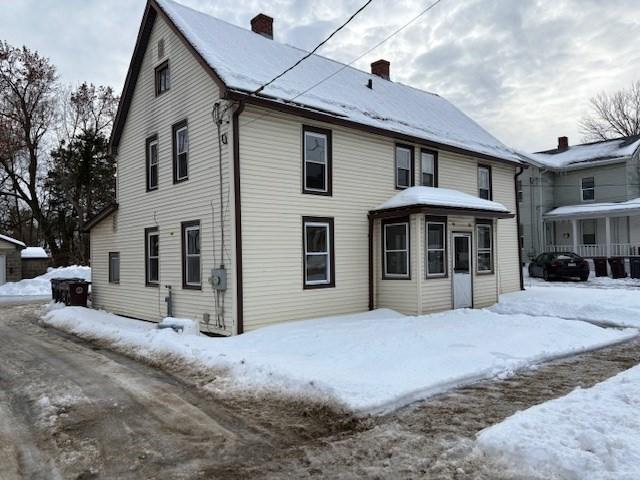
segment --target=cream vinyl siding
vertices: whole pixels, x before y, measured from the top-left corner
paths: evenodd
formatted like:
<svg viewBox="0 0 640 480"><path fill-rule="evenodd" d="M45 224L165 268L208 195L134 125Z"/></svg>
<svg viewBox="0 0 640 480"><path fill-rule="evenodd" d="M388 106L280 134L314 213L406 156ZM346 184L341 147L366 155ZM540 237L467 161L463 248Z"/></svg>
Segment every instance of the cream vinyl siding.
<svg viewBox="0 0 640 480"><path fill-rule="evenodd" d="M220 212L217 137L210 113L219 96L219 90L213 80L158 15L144 58L120 143L117 157L118 177L118 195L117 232L108 232L109 218L92 229L91 237L94 278L93 293L97 307L139 318L156 321L166 316L165 285L171 285L173 293L173 315L201 320L206 312L210 315L210 325L201 324L204 330L212 330L215 322L214 294L208 282L209 271L220 262ZM225 295L225 333L233 333L234 304L234 279L232 270L234 247L232 234L233 216L233 195L229 190L231 175L228 156L230 147L223 146L224 211L226 240L224 261L228 271L228 289ZM201 243L202 291L182 289L181 221L199 220L201 227ZM189 149L189 179L174 186L172 170L172 124L186 119L188 123ZM159 227L160 257L160 288L145 287L144 228ZM158 135L159 155L159 185L156 191L146 192L145 139L154 134ZM170 63L170 89L156 98L154 91L154 67L167 59ZM108 285L108 251L119 251L121 256L121 285ZM162 37L165 43L165 58L157 58L157 42ZM230 124L223 127L223 133L227 133L231 145Z"/></svg>
<svg viewBox="0 0 640 480"><path fill-rule="evenodd" d="M506 293L520 290L520 283L519 242L517 234L517 217L497 220L497 245L496 252L499 280L499 294ZM510 167L498 164L492 164L493 199L508 208L512 213L516 214L516 196L514 178L516 171L515 167Z"/></svg>

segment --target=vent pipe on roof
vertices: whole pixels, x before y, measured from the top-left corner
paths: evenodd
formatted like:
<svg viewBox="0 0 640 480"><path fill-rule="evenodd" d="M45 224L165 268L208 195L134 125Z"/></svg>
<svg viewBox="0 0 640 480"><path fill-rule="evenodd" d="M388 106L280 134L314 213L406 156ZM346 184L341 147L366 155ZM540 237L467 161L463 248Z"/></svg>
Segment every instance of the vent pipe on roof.
<svg viewBox="0 0 640 480"><path fill-rule="evenodd" d="M272 40L273 38L273 18L267 15L260 13L254 17L251 21L251 29L252 31Z"/></svg>
<svg viewBox="0 0 640 480"><path fill-rule="evenodd" d="M380 77L387 80L390 80L390 62L381 58L380 60L371 63L371 73Z"/></svg>
<svg viewBox="0 0 640 480"><path fill-rule="evenodd" d="M562 151L567 150L568 150L569 146L569 141L567 136L560 136L562 137L558 137L558 150Z"/></svg>

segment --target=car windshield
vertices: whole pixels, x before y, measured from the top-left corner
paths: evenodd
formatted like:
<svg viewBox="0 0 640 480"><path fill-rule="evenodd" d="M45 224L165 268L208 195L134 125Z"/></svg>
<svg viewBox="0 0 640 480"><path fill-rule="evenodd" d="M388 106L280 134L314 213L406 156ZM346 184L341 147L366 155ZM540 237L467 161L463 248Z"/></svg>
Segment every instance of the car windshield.
<svg viewBox="0 0 640 480"><path fill-rule="evenodd" d="M559 260L568 260L575 261L580 259L581 258L577 255L573 253L559 253L554 256L554 259Z"/></svg>

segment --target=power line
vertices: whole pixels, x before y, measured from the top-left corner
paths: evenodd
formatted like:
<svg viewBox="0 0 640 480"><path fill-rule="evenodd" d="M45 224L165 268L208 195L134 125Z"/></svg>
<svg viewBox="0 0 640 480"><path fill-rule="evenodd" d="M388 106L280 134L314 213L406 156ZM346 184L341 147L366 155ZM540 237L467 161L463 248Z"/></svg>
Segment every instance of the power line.
<svg viewBox="0 0 640 480"><path fill-rule="evenodd" d="M251 95L257 95L268 86L302 63L305 60L311 56L347 25L374 0L368 0L341 25L336 29L313 49L291 66L251 93Z"/></svg>

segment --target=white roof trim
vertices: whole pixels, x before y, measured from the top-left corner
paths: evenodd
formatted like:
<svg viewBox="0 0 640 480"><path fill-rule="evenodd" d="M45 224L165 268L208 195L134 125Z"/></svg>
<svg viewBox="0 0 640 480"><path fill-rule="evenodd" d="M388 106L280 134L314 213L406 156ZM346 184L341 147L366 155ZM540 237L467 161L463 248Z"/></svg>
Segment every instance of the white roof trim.
<svg viewBox="0 0 640 480"><path fill-rule="evenodd" d="M17 246L26 247L25 243L11 237L0 234L0 240L3 240L10 243L17 245Z"/></svg>

